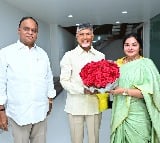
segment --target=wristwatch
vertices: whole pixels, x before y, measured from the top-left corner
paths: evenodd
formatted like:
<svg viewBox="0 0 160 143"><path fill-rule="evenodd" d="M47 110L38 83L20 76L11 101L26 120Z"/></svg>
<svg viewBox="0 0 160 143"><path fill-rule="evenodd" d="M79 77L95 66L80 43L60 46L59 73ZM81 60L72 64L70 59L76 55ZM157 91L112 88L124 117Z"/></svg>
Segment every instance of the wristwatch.
<svg viewBox="0 0 160 143"><path fill-rule="evenodd" d="M121 94L125 96L128 95L128 89L124 89L123 93Z"/></svg>

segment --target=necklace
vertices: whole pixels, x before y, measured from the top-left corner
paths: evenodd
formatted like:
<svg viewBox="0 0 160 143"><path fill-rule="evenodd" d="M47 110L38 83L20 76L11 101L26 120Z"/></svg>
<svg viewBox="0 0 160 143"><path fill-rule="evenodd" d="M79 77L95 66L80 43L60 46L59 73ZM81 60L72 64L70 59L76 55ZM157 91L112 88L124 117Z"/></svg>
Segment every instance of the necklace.
<svg viewBox="0 0 160 143"><path fill-rule="evenodd" d="M131 57L125 57L123 61L124 64L130 62L141 58L141 56L139 55L137 56L129 58Z"/></svg>

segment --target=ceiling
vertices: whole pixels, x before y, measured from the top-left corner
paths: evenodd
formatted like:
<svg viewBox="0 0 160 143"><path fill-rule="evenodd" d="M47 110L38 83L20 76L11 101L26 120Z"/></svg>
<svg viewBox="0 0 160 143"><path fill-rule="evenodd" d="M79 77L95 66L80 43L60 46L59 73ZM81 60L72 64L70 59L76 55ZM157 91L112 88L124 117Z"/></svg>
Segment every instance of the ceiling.
<svg viewBox="0 0 160 143"><path fill-rule="evenodd" d="M114 22L119 21L120 23L120 29L123 29L129 27L134 27L138 25L139 23L144 22L160 13L160 0L24 0L3 0L16 7L26 12L30 15L40 20L50 24L56 24L70 31L70 32L74 34L75 32L75 28L76 24L85 22L89 22L93 24L95 29L96 29L95 32L99 33L107 31L107 32L112 31L113 33L113 26L114 26L118 25ZM68 19L67 15L73 15L73 17ZM126 11L129 13L125 14L122 14L122 11ZM123 33L125 32L121 32L119 33Z"/></svg>

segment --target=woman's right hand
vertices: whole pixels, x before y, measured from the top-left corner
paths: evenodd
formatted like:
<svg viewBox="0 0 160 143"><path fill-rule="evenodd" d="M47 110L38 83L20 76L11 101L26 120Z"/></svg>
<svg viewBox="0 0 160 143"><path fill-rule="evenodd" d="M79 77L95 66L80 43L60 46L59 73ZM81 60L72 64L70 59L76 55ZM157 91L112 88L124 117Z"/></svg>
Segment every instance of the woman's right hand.
<svg viewBox="0 0 160 143"><path fill-rule="evenodd" d="M113 95L122 94L124 92L124 88L118 87L116 87L116 88L110 91L109 93Z"/></svg>

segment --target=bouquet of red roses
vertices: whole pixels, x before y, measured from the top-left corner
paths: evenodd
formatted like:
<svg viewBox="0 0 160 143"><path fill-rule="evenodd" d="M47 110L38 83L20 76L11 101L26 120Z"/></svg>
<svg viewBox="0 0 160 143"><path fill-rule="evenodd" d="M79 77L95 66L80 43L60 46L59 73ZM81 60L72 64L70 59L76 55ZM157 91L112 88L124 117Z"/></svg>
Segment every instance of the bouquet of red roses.
<svg viewBox="0 0 160 143"><path fill-rule="evenodd" d="M100 96L98 98L102 97L102 95L106 94L106 93L117 86L117 81L120 75L119 70L119 68L117 64L110 60L107 60L103 59L101 60L96 62L92 61L93 62L88 63L82 68L80 73L79 73L85 87L92 91L97 90L101 93L105 93L103 94L96 95Z"/></svg>
<svg viewBox="0 0 160 143"><path fill-rule="evenodd" d="M83 84L92 90L91 88L96 89L101 92L105 92L110 90L114 88L116 81L119 77L120 73L119 72L119 68L117 64L110 60L107 60L103 59L101 60L96 62L92 61L93 62L88 63L81 69L80 76L83 82Z"/></svg>

